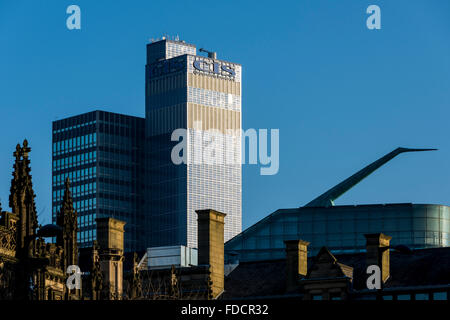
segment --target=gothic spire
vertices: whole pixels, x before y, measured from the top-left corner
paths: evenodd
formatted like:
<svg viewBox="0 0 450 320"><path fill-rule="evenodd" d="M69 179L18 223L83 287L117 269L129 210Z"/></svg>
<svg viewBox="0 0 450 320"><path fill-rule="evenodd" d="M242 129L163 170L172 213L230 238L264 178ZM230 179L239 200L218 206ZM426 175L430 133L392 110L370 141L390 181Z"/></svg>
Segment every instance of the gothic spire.
<svg viewBox="0 0 450 320"><path fill-rule="evenodd" d="M9 203L13 213L17 214L19 216L20 226L19 231L18 248L23 248L25 245L25 238L28 238L36 233L37 223L37 218L35 202L35 195L33 189L29 155L31 149L28 145L28 141L24 140L22 148L18 143L13 154L15 158L14 169L12 175Z"/></svg>
<svg viewBox="0 0 450 320"><path fill-rule="evenodd" d="M62 205L57 217L57 223L62 229L62 234L57 237L57 245L64 247L65 263L65 267L76 263L78 254L77 249L77 232L78 228L77 223L77 213L74 209L73 204L73 200L70 189L70 179L66 177L65 184L65 188Z"/></svg>
<svg viewBox="0 0 450 320"><path fill-rule="evenodd" d="M65 188L63 198L62 206L62 210L61 211L65 213L72 213L74 212L73 203L73 199L71 194L70 185L70 179L67 177L65 181Z"/></svg>

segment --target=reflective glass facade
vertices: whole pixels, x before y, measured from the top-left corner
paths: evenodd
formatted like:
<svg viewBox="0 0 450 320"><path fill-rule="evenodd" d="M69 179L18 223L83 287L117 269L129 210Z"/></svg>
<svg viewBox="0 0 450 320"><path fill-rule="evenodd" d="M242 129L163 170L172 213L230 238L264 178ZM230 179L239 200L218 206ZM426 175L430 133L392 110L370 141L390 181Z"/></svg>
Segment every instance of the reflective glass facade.
<svg viewBox="0 0 450 320"><path fill-rule="evenodd" d="M282 209L273 213L249 228L225 244L226 253L238 253L237 260L242 261L255 261L279 259L285 258L285 249L284 240L292 240L301 239L311 242L308 251L313 255L317 254L321 247L325 246L335 253L345 253L356 252L365 250L366 241L364 234L381 232L392 237L391 245L405 245L412 249L440 247L450 246L450 207L441 205L421 204L387 204L379 205L337 206L326 208L313 208Z"/></svg>
<svg viewBox="0 0 450 320"><path fill-rule="evenodd" d="M230 239L241 231L241 152L240 130L241 126L241 65L205 57L197 56L195 46L179 41L164 40L147 45L146 92L147 193L146 191L148 221L150 232L149 247L184 245L197 248L197 226L195 210L211 208L227 214L225 224L225 240ZM170 141L173 131L180 128L186 129L185 163L177 164L172 163L171 152L178 141ZM220 147L216 149L222 155L230 156L233 160L226 164L225 161L213 162L204 151L212 140L221 141ZM196 155L203 159L195 162Z"/></svg>
<svg viewBox="0 0 450 320"><path fill-rule="evenodd" d="M53 122L52 155L53 162L52 175L52 220L56 224L56 215L60 208L64 191L64 182L67 176L71 181L72 193L74 200L74 206L78 213L78 242L80 247L89 247L96 238L96 218L107 217L112 217L125 221L125 251L145 250L145 220L142 210L143 199L144 153L143 149L144 143L145 120L141 118L100 111L95 111L84 114L60 120Z"/></svg>

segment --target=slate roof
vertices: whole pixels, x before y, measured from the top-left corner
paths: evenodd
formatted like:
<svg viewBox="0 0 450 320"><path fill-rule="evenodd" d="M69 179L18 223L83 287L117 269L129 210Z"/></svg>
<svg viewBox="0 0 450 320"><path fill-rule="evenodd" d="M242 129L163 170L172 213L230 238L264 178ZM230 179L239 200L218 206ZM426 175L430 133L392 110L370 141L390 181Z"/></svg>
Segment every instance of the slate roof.
<svg viewBox="0 0 450 320"><path fill-rule="evenodd" d="M436 285L450 285L450 247L436 248L414 250L410 254L393 251L390 252L390 277L386 283L384 288L429 286ZM274 260L270 261L250 262L242 263L225 278L225 291L224 298L250 298L282 295L285 293L286 271L286 260ZM338 254L334 255L339 263L353 268L353 290L362 290L366 288L366 255L363 251L362 253L346 254ZM308 260L308 268L312 265L313 260L312 256Z"/></svg>

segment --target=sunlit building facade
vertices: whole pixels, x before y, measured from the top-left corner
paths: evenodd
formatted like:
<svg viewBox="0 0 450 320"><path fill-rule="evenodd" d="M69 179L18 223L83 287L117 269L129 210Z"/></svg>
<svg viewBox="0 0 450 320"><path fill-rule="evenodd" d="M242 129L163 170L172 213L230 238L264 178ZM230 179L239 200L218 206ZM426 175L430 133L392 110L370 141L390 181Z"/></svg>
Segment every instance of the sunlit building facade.
<svg viewBox="0 0 450 320"><path fill-rule="evenodd" d="M197 248L197 226L195 210L210 208L227 214L225 221L225 240L230 239L242 230L241 197L242 192L241 151L241 65L217 59L215 53L209 53L208 57L196 55L196 47L183 41L162 40L147 44L146 86L146 140L147 144L146 213L150 232L149 247L184 245ZM180 163L174 163L172 151L184 138L185 146L179 154L184 160ZM175 129L185 129L186 135L172 137ZM210 152L213 143L215 152Z"/></svg>

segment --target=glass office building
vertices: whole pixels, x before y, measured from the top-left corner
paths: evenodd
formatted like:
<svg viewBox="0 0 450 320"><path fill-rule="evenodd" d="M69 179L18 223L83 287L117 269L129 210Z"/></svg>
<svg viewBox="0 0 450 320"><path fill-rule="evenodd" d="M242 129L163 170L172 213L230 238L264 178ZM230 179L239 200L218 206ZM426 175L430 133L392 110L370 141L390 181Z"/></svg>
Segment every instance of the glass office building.
<svg viewBox="0 0 450 320"><path fill-rule="evenodd" d="M66 176L70 178L75 210L78 212L78 242L80 247L90 247L96 238L96 218L113 217L126 222L125 245L125 251L145 250L145 224L142 212L143 197L144 155L143 147L144 143L145 120L141 118L100 111L94 111L88 113L60 120L53 122L52 148L52 158L53 162L52 171L52 221L56 224L56 216L61 206L64 190L64 183Z"/></svg>
<svg viewBox="0 0 450 320"><path fill-rule="evenodd" d="M241 231L241 178L241 65L217 59L215 53L209 53L208 57L196 55L196 47L183 41L162 40L147 44L146 86L146 138L147 148L146 211L150 233L148 247L183 245L197 248L197 218L195 210L210 208L226 213L225 224L225 240L230 239ZM172 152L181 140L185 140L185 147L180 153L184 160L180 163L173 163ZM179 128L185 129L184 137L172 139L172 133ZM215 148L214 158L206 151L213 140L218 143Z"/></svg>
<svg viewBox="0 0 450 320"><path fill-rule="evenodd" d="M230 259L244 261L254 261L280 259L285 258L285 240L296 240L300 239L310 242L308 250L313 256L324 246L336 253L352 253L364 250L366 241L364 235L372 233L383 233L392 237L391 245L403 245L412 249L416 249L448 246L450 241L450 207L442 205L424 204L397 204L375 205L334 206L334 201L382 166L401 154L409 154L436 150L434 149L416 149L399 147L373 162L338 184L304 206L300 208L278 210L246 230L225 244L225 249Z"/></svg>
<svg viewBox="0 0 450 320"><path fill-rule="evenodd" d="M364 234L381 232L392 237L391 245L405 245L412 249L443 247L450 245L450 207L442 205L422 204L387 204L380 205L334 206L326 208L320 207L306 207L290 209L281 209L273 213L249 228L225 244L225 251L230 254L237 254L238 261L255 261L281 259L285 258L285 245L283 241L300 239L310 242L308 249L312 256L317 254L321 247L325 246L334 253L351 253L365 250L366 241Z"/></svg>

